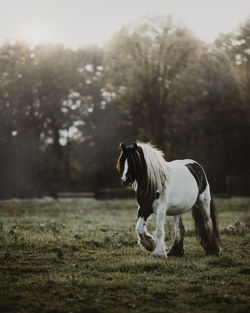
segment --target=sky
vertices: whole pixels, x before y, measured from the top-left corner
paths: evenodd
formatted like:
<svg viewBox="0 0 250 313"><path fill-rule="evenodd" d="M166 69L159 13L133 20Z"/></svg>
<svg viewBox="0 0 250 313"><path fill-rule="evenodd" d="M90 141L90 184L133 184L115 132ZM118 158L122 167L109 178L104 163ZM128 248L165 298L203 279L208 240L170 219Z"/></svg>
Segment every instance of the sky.
<svg viewBox="0 0 250 313"><path fill-rule="evenodd" d="M180 23L190 29L195 36L207 42L212 42L217 37L219 33L227 33L235 29L250 16L250 0L0 0L0 44L8 40L12 42L19 41L25 41L32 44L45 43L61 43L68 47L77 48L92 44L102 45L110 39L115 32L125 25L135 22L145 16L157 14L172 15L176 23Z"/></svg>

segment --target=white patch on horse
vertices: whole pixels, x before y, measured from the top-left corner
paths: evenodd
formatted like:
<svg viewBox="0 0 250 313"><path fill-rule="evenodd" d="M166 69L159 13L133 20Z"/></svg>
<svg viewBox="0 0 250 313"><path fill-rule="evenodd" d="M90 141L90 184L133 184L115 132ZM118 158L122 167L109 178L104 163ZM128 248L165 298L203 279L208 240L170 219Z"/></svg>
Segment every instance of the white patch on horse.
<svg viewBox="0 0 250 313"><path fill-rule="evenodd" d="M207 180L207 185L204 191L199 196L200 201L202 202L205 214L205 219L209 219L207 218L210 217L210 200L211 202L210 187L208 182Z"/></svg>
<svg viewBox="0 0 250 313"><path fill-rule="evenodd" d="M139 217L137 223L136 228L136 232L138 236L139 234L139 236L144 234L144 231L145 221L143 217Z"/></svg>
<svg viewBox="0 0 250 313"><path fill-rule="evenodd" d="M155 249L152 254L152 256L166 256L165 241L165 233L164 228L166 213L166 206L163 199L162 198L158 198L160 199L155 200L153 204L154 210L157 216L157 224L155 233L156 235L156 244Z"/></svg>
<svg viewBox="0 0 250 313"><path fill-rule="evenodd" d="M213 229L213 227L210 215L210 202L211 200L210 189L208 181L207 180L207 185L205 190L204 190L202 194L199 195L199 198L202 204L203 212L203 217L205 221L205 226L207 230L212 231Z"/></svg>
<svg viewBox="0 0 250 313"><path fill-rule="evenodd" d="M128 163L127 158L124 163L124 168L123 173L121 178L124 183L126 180L126 175L128 171Z"/></svg>
<svg viewBox="0 0 250 313"><path fill-rule="evenodd" d="M178 243L179 242L181 238L180 229L180 215L176 215L172 218L174 218L174 223L175 239Z"/></svg>
<svg viewBox="0 0 250 313"><path fill-rule="evenodd" d="M184 213L191 209L195 203L197 199L199 190L198 191L198 186L196 180L185 165L186 164L195 161L189 160L177 160L167 163L170 177L169 182L167 186L167 195L168 193L167 202L167 215L175 215Z"/></svg>
<svg viewBox="0 0 250 313"><path fill-rule="evenodd" d="M136 180L132 183L132 188L136 193L138 186L138 184Z"/></svg>

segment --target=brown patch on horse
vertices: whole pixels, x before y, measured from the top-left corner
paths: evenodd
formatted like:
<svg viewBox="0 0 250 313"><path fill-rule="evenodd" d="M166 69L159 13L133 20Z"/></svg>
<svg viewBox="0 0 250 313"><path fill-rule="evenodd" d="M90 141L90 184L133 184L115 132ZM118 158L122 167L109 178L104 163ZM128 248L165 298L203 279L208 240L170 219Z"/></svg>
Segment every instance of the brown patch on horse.
<svg viewBox="0 0 250 313"><path fill-rule="evenodd" d="M205 226L204 219L201 212L201 204L199 200L198 200L196 204L194 206L192 210L192 215L194 219L195 223L196 236L200 239L200 244L203 248L205 250L205 254L208 255L216 255L218 256L220 252L220 248L219 245L220 241L218 227L218 221L216 211L216 209L213 201L211 199L210 206L210 214L212 222L213 229L211 231L207 230Z"/></svg>
<svg viewBox="0 0 250 313"><path fill-rule="evenodd" d="M124 144L122 143L120 143L119 147L121 152L119 156L117 161L116 168L119 173L121 173L122 170L121 165L121 161L124 151L126 148Z"/></svg>
<svg viewBox="0 0 250 313"><path fill-rule="evenodd" d="M119 156L117 161L116 168L119 173L121 173L121 160L123 153L123 152L122 150Z"/></svg>
<svg viewBox="0 0 250 313"><path fill-rule="evenodd" d="M219 246L221 243L219 232L219 225L217 212L213 198L211 198L210 207L210 213L212 221L213 227L213 231L215 240Z"/></svg>
<svg viewBox="0 0 250 313"><path fill-rule="evenodd" d="M139 244L147 250L152 252L155 248L156 243L155 242L155 241L153 237L145 233L144 234L139 236L140 237L139 242Z"/></svg>

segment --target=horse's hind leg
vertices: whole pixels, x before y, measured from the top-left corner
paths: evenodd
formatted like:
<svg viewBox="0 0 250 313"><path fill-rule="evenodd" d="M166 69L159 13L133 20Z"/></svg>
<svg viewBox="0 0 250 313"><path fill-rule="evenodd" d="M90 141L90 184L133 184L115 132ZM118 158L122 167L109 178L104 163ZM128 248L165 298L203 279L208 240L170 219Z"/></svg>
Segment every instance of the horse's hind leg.
<svg viewBox="0 0 250 313"><path fill-rule="evenodd" d="M220 241L219 237L217 221L215 207L211 199L210 191L208 186L200 196L199 196L197 204L193 209L193 217L195 218L195 222L197 229L198 234L201 239L201 244L205 251L206 255L219 255L220 250L219 245L219 241Z"/></svg>
<svg viewBox="0 0 250 313"><path fill-rule="evenodd" d="M184 226L182 222L181 215L175 215L177 216L173 216L174 222L175 238L174 243L167 255L170 256L175 256L180 257L184 255L184 249L183 244L185 232L185 230Z"/></svg>

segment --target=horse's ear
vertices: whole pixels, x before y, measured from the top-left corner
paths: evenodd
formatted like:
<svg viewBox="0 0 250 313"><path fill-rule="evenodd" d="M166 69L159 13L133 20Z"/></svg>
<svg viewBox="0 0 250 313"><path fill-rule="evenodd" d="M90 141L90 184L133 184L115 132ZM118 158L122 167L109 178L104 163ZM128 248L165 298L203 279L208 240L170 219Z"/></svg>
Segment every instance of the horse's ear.
<svg viewBox="0 0 250 313"><path fill-rule="evenodd" d="M133 148L134 150L138 150L138 148L137 143L133 143Z"/></svg>
<svg viewBox="0 0 250 313"><path fill-rule="evenodd" d="M124 151L125 149L125 144L121 143L120 142L119 148L120 146L120 150Z"/></svg>

